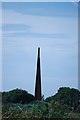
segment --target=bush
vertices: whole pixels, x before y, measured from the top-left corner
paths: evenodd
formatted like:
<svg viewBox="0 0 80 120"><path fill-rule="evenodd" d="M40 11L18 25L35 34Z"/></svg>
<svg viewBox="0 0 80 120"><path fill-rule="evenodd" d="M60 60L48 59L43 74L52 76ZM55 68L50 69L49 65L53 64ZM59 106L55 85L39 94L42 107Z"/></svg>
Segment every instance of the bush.
<svg viewBox="0 0 80 120"><path fill-rule="evenodd" d="M28 93L27 91L19 89L17 89L7 92L3 92L2 95L2 102L3 104L10 103L19 103L23 104L28 103L34 101L34 96Z"/></svg>

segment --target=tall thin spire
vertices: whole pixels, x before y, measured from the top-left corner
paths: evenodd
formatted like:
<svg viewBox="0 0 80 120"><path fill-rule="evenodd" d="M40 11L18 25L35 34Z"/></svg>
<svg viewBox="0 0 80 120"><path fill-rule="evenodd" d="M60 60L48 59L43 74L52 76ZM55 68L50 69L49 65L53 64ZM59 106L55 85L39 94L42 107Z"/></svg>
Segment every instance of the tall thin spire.
<svg viewBox="0 0 80 120"><path fill-rule="evenodd" d="M35 100L41 100L41 76L40 63L40 46L38 49L38 56L37 61L37 65L36 78L35 91Z"/></svg>

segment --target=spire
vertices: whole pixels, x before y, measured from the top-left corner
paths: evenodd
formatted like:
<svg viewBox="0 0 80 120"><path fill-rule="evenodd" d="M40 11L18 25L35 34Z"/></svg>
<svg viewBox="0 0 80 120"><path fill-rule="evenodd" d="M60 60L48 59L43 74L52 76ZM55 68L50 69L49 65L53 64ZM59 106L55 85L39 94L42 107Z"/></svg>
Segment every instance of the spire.
<svg viewBox="0 0 80 120"><path fill-rule="evenodd" d="M40 46L38 49L38 56L37 61L37 65L36 78L35 91L35 100L41 100L41 77L40 64Z"/></svg>
<svg viewBox="0 0 80 120"><path fill-rule="evenodd" d="M38 58L40 58L40 46L38 49Z"/></svg>

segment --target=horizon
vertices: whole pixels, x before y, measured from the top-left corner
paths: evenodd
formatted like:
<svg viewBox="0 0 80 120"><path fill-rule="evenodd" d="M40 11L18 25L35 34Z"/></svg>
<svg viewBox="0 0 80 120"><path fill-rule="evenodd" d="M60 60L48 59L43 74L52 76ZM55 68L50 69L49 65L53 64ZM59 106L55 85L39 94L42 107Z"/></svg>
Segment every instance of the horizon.
<svg viewBox="0 0 80 120"><path fill-rule="evenodd" d="M2 78L3 76L2 85L2 91L8 91L12 89L19 88L27 90L29 93L34 94L35 90L36 75L37 61L37 48L40 47L41 51L41 76L42 90L42 94L45 98L48 96L54 95L60 87L67 87L74 88L78 89L78 34L77 36L78 30L78 6L72 3L27 3L21 2L23 3L19 3L13 2L15 3L2 3L2 10L3 14L2 19L3 24L2 25L3 38L2 45L3 52L2 54L3 58L2 65L3 71Z"/></svg>
<svg viewBox="0 0 80 120"><path fill-rule="evenodd" d="M43 94L42 97L45 99L49 97L53 96L57 94L59 89L62 88L67 88L74 89L80 91L80 90L76 88L66 87L59 87L61 88L57 89L57 92L51 95L48 95L46 98ZM35 98L35 95L31 93L24 89L19 88L15 88L10 90L4 91L0 91L1 92L9 92L14 90L18 90L16 89L20 90L25 91L29 94L33 95Z"/></svg>

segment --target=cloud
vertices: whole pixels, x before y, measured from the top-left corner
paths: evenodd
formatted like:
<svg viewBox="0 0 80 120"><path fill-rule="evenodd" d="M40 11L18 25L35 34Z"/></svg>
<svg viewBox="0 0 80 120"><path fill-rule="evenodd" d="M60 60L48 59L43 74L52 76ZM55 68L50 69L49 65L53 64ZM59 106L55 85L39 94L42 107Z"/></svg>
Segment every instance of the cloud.
<svg viewBox="0 0 80 120"><path fill-rule="evenodd" d="M31 32L38 33L48 34L63 33L69 33L73 31L75 29L69 29L69 25L70 26L76 27L76 24L75 26L77 19L78 18L64 18L58 17L60 18L56 17L58 18L54 17L47 17L41 16L27 15L28 14L24 15L23 15L19 13L17 13L11 10L3 10L3 24L25 24L23 25L31 26Z"/></svg>
<svg viewBox="0 0 80 120"><path fill-rule="evenodd" d="M12 10L18 13L23 14L33 15L40 16L55 17L76 17L78 16L77 13L78 12L77 9L78 6L77 3L73 4L74 3L67 3L69 2L65 3L66 2L60 3L61 2L57 3L55 2L41 3L43 2L37 3L39 2L34 3L26 2L27 3L23 2L19 3L13 2L14 3L9 2L11 3L3 3L3 9Z"/></svg>
<svg viewBox="0 0 80 120"><path fill-rule="evenodd" d="M58 34L60 33L53 34L49 34L35 33L27 32L27 29L25 33L25 31L20 32L19 30L17 33L16 29L14 33L14 31L12 32L3 32L3 36L5 37L9 37L7 38L12 37L17 37L15 38L19 37L23 37L24 39L24 37L29 38L34 38L32 37L37 38L47 38L60 39L65 39L70 38L70 35L66 34Z"/></svg>
<svg viewBox="0 0 80 120"><path fill-rule="evenodd" d="M45 92L46 96L51 93L52 90L55 86L57 83L57 86L54 91L61 85L70 86L76 86L77 72L77 62L78 58L77 54L78 42L78 34L77 36L78 30L78 23L77 25L78 19L75 17L65 17L53 17L33 15L29 14L25 14L19 13L13 10L5 9L3 9L3 60L3 87L5 90L8 89L13 88L17 86L23 87L28 90L32 92L33 85L33 81L35 80L34 74L35 75L36 66L37 48L39 45L41 48L41 57L42 65L41 63L42 72L42 76L44 83ZM48 84L50 83L49 89L49 93L48 90L46 93L46 79ZM54 78L54 80L51 79Z"/></svg>
<svg viewBox="0 0 80 120"><path fill-rule="evenodd" d="M31 27L27 25L23 24L3 24L2 26L2 30L7 32L8 30L8 32L13 31L27 31L28 29L28 32Z"/></svg>
<svg viewBox="0 0 80 120"><path fill-rule="evenodd" d="M33 49L34 48L40 45L42 48L46 48L46 52L47 50L48 52L50 48L50 53L53 47L53 51L57 51L59 53L64 53L66 56L67 52L69 55L69 49L73 54L75 50L77 53L77 40L78 38L77 33L78 31L77 18L73 18L53 17L37 16L33 15L26 15L18 13L12 10L3 10L3 39L5 47L7 46L7 50L9 46L12 50L13 48L13 47L25 50L28 48L30 49L32 45ZM18 44L18 48L17 46ZM30 51L29 49L28 51Z"/></svg>
<svg viewBox="0 0 80 120"><path fill-rule="evenodd" d="M76 56L77 54L77 49L78 45L77 47L78 42L77 44L78 41L67 39L65 40L63 39L59 40L61 39L46 38L30 37L18 37L17 39L15 35L15 38L6 38L5 36L3 43L3 50L5 51L2 51L6 54L11 55L11 54L15 55L16 52L16 54L20 53L28 54L26 55L28 56L35 56L35 53L38 46L40 46L43 52L43 54L46 54L44 55L50 58L52 57L52 54L50 53L53 53L55 58L57 59L57 57L62 56L62 57L65 56Z"/></svg>

